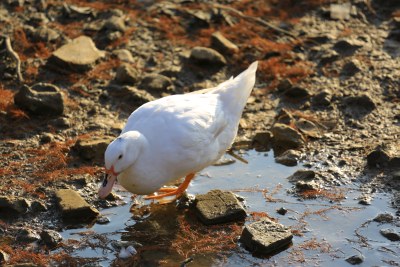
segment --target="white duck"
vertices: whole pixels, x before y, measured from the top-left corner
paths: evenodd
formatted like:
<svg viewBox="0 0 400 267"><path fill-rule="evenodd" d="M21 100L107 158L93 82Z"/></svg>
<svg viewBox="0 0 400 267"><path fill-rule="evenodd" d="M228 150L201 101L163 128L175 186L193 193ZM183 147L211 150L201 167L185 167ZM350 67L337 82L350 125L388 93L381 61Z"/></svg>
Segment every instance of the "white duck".
<svg viewBox="0 0 400 267"><path fill-rule="evenodd" d="M110 193L116 180L126 189L135 194L150 194L159 190L160 194L146 197L150 199L158 199L167 196L180 196L187 188L195 173L216 162L232 144L237 133L240 118L248 98L255 84L255 74L258 63L254 62L243 72L236 77L226 81L211 89L206 94L189 94L168 96L145 104L140 107L131 114L120 136L110 143L105 153L105 164L107 175L99 191L99 197L104 198ZM164 184L186 176L183 183L178 188L161 188Z"/></svg>

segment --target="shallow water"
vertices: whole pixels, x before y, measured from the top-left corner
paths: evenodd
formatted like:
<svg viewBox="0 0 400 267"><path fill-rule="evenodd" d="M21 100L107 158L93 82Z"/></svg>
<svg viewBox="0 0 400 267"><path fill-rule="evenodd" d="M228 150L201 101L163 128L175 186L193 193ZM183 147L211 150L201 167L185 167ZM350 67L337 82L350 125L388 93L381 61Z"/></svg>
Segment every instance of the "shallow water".
<svg viewBox="0 0 400 267"><path fill-rule="evenodd" d="M370 222L377 214L384 212L396 213L390 206L390 196L383 193L375 193L372 205L366 206L360 205L356 199L360 194L356 187L345 187L346 199L339 202L332 202L327 199L301 199L287 192L294 186L285 179L301 167L288 167L275 163L271 152L247 151L243 156L250 164L238 163L222 166L210 166L198 175L187 190L191 194L201 194L213 189L230 190L245 198L245 205L248 212L264 212L284 225L300 231L303 236L294 236L292 246L269 258L259 258L246 251L240 244L232 251L221 251L204 255L189 254L194 260L186 266L352 266L344 260L353 255L362 254L365 258L361 266L399 266L400 242L392 242L380 235L379 230L385 228L394 228L400 232L400 226ZM112 221L105 225L96 224L89 229L75 229L67 230L62 233L64 239L82 239L82 236L76 233L91 231L105 235L112 240L137 241L145 246L157 244L157 242L146 237L138 237L139 232L154 231L166 242L174 242L176 231L172 222L181 212L173 204L151 209L151 219L134 220L129 210L132 203L129 192L119 192L129 204L100 211ZM116 259L119 251L108 243L109 250L87 248L73 252L76 257L96 257L101 266L108 266ZM147 252L142 258L158 258L168 266L179 266L184 258L176 253L166 253L155 250ZM289 212L285 215L280 215L275 211L283 206ZM197 244L187 244L187 246L194 246Z"/></svg>

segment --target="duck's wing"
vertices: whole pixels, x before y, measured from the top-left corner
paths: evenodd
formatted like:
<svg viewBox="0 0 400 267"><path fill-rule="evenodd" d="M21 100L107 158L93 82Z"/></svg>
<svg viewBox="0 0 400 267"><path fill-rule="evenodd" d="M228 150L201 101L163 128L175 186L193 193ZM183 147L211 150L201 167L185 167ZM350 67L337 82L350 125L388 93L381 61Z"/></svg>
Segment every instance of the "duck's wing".
<svg viewBox="0 0 400 267"><path fill-rule="evenodd" d="M231 143L236 133L228 114L225 114L220 100L218 94L205 94L203 95L176 95L167 97L145 104L133 113L129 118L126 126L123 131L136 130L142 133L147 139L151 146L156 147L160 154L173 156L177 160L193 161L193 165L207 165L218 159L220 155ZM232 128L232 130L227 131L228 128Z"/></svg>

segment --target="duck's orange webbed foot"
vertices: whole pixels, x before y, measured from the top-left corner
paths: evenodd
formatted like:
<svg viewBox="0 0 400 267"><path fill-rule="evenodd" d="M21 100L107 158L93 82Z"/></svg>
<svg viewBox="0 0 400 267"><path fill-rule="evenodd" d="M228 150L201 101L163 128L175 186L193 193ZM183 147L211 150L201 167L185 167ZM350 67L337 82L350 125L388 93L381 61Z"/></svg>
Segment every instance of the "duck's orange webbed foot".
<svg viewBox="0 0 400 267"><path fill-rule="evenodd" d="M179 187L175 188L162 188L156 193L160 192L162 194L150 195L145 196L145 199L161 199L165 197L171 196L175 196L175 197L172 201L176 199L183 194L186 189L187 189L189 185L191 180L194 178L195 174L193 173L190 174L186 176L184 181Z"/></svg>

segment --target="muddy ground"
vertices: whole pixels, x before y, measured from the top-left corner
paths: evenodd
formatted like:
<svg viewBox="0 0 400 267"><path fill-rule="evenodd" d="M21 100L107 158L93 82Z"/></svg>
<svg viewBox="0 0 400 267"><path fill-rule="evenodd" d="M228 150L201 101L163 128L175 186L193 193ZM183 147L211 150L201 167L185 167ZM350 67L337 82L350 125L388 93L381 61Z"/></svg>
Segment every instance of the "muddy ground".
<svg viewBox="0 0 400 267"><path fill-rule="evenodd" d="M116 205L117 200L99 201L96 196L98 184L101 180L104 148L112 138L118 135L130 113L145 102L170 94L185 93L211 87L240 72L255 60L259 61L256 86L245 110L235 146L241 148L272 149L284 164L296 164L299 153L302 165L314 171L313 179L295 183L293 194L306 197L326 197L331 189L353 183L361 188L360 205L369 204L375 192L386 191L392 194L392 204L400 213L400 158L399 145L400 105L400 2L392 0L319 1L315 0L293 1L143 1L7 0L0 3L0 150L1 237L0 248L7 256L8 264L28 262L39 265L55 264L59 262L81 265L80 260L69 257L67 252L48 255L49 247L38 234L45 230L59 230L65 228L55 194L55 190L68 188L78 191L90 205L98 209ZM60 48L83 35L89 37L77 46L88 51L83 58L74 58L75 48L68 47L60 52ZM208 51L198 47L213 48ZM285 154L288 149L296 150Z"/></svg>

